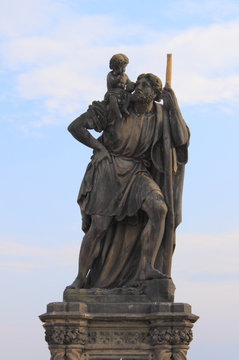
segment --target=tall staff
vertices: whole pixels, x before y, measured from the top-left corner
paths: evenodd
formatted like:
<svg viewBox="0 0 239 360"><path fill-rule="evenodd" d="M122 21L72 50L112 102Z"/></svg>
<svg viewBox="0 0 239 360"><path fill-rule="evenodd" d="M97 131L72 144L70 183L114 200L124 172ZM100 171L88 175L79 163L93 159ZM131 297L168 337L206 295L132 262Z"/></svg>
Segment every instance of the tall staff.
<svg viewBox="0 0 239 360"><path fill-rule="evenodd" d="M166 75L166 83L171 89L172 75L172 54L167 54L167 58Z"/></svg>

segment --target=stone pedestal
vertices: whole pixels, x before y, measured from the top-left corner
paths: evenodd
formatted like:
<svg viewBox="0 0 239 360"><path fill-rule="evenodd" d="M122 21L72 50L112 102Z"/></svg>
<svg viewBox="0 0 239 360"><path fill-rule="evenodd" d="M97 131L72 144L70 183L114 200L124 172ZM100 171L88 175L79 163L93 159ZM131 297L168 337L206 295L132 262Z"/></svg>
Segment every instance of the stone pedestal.
<svg viewBox="0 0 239 360"><path fill-rule="evenodd" d="M47 307L47 312L40 316L46 331L46 338L51 354L51 360L148 360L186 360L186 356L192 337L192 327L198 316L191 314L191 306L187 304L158 300L161 296L157 290L160 280L152 280L149 287L152 291L146 290L145 286L136 288L125 288L109 290L95 289L66 290L64 294L64 302L50 303ZM171 296L170 291L174 289L169 280L164 280L165 289L163 297Z"/></svg>

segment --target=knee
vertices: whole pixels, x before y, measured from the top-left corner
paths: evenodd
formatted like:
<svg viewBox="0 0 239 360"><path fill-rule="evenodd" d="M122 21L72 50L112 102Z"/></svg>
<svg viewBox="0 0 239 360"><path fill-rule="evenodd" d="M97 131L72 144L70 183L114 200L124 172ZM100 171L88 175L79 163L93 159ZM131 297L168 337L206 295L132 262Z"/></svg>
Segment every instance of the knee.
<svg viewBox="0 0 239 360"><path fill-rule="evenodd" d="M167 205L166 205L165 201L161 200L160 203L159 208L160 206L160 211L162 214L162 215L166 216L166 215L168 211Z"/></svg>
<svg viewBox="0 0 239 360"><path fill-rule="evenodd" d="M160 195L156 193L152 193L150 196L147 206L147 212L149 217L156 224L162 221L166 216L168 209L166 204L164 200Z"/></svg>
<svg viewBox="0 0 239 360"><path fill-rule="evenodd" d="M164 218L166 216L168 209L166 203L165 204L164 200L161 199L157 201L154 205L155 209L154 210L155 214L157 214L156 216L160 217L160 219Z"/></svg>

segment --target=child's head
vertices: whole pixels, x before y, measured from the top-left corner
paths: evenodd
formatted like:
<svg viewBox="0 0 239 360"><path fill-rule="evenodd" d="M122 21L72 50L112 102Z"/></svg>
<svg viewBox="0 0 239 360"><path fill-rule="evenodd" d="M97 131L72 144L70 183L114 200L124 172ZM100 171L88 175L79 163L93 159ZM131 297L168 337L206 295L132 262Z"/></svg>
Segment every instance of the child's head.
<svg viewBox="0 0 239 360"><path fill-rule="evenodd" d="M114 70L115 71L120 74L124 72L126 67L129 62L129 60L127 56L123 54L114 54L110 60L109 65L110 69Z"/></svg>

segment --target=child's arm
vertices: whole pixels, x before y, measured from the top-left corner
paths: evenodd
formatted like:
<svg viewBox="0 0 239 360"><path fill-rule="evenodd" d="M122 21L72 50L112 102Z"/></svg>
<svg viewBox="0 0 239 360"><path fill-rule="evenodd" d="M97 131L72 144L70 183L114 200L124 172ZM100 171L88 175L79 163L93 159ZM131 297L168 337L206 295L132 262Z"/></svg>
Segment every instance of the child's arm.
<svg viewBox="0 0 239 360"><path fill-rule="evenodd" d="M117 88L119 86L117 86L119 82L120 76L121 75L113 75L112 71L111 73L110 71L107 76L107 89L109 90L113 88Z"/></svg>
<svg viewBox="0 0 239 360"><path fill-rule="evenodd" d="M135 87L135 83L131 81L127 75L128 74L125 74L126 78L126 91L131 93L132 92L134 91Z"/></svg>

